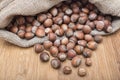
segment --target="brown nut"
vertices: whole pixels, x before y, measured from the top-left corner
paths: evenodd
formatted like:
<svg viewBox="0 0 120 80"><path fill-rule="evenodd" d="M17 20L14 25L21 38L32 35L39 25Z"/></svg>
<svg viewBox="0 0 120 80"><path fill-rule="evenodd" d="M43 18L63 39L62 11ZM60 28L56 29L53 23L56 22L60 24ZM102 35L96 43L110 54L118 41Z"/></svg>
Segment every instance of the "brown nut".
<svg viewBox="0 0 120 80"><path fill-rule="evenodd" d="M84 48L83 46L77 45L76 45L74 49L75 50L77 54L81 54L83 52Z"/></svg>
<svg viewBox="0 0 120 80"><path fill-rule="evenodd" d="M30 23L32 23L35 18L32 16L26 16L26 21Z"/></svg>
<svg viewBox="0 0 120 80"><path fill-rule="evenodd" d="M73 36L69 38L69 41L75 43L77 43L77 38L74 36Z"/></svg>
<svg viewBox="0 0 120 80"><path fill-rule="evenodd" d="M20 38L24 38L25 36L25 31L23 30L19 30L17 34Z"/></svg>
<svg viewBox="0 0 120 80"><path fill-rule="evenodd" d="M96 24L96 28L98 31L102 31L105 25L103 21L97 21Z"/></svg>
<svg viewBox="0 0 120 80"><path fill-rule="evenodd" d="M81 16L79 17L86 17L88 15L86 13L82 12L81 11L79 15Z"/></svg>
<svg viewBox="0 0 120 80"><path fill-rule="evenodd" d="M17 24L19 25L23 25L25 22L25 18L22 16L18 16L16 19Z"/></svg>
<svg viewBox="0 0 120 80"><path fill-rule="evenodd" d="M82 61L81 57L77 56L73 58L71 62L71 63L73 67L78 67L81 63L81 59Z"/></svg>
<svg viewBox="0 0 120 80"><path fill-rule="evenodd" d="M86 25L90 26L92 28L90 29L95 29L95 25L94 22L87 21Z"/></svg>
<svg viewBox="0 0 120 80"><path fill-rule="evenodd" d="M48 37L50 41L55 41L57 37L55 33L50 33L49 32Z"/></svg>
<svg viewBox="0 0 120 80"><path fill-rule="evenodd" d="M45 28L45 33L47 34L52 32L52 29L50 28Z"/></svg>
<svg viewBox="0 0 120 80"><path fill-rule="evenodd" d="M59 47L60 45L60 40L58 39L54 41L54 46Z"/></svg>
<svg viewBox="0 0 120 80"><path fill-rule="evenodd" d="M39 21L35 20L32 22L33 27L34 26L40 26L41 24Z"/></svg>
<svg viewBox="0 0 120 80"><path fill-rule="evenodd" d="M60 26L56 24L54 24L53 26L52 24L52 29L54 32L58 29L60 29Z"/></svg>
<svg viewBox="0 0 120 80"><path fill-rule="evenodd" d="M44 40L43 45L46 50L50 49L53 45L54 44L50 41L45 41Z"/></svg>
<svg viewBox="0 0 120 80"><path fill-rule="evenodd" d="M71 74L72 70L71 67L67 66L66 65L63 69L63 73L66 74Z"/></svg>
<svg viewBox="0 0 120 80"><path fill-rule="evenodd" d="M92 53L92 50L91 50L87 48L85 48L83 52L83 56L86 57L91 57Z"/></svg>
<svg viewBox="0 0 120 80"><path fill-rule="evenodd" d="M76 31L74 34L74 36L80 40L80 39L84 39L84 33L81 31Z"/></svg>
<svg viewBox="0 0 120 80"><path fill-rule="evenodd" d="M79 15L77 14L72 14L71 17L71 21L73 22L77 22L77 21L79 17Z"/></svg>
<svg viewBox="0 0 120 80"><path fill-rule="evenodd" d="M51 62L51 66L55 69L59 69L61 66L61 62L57 59L52 59Z"/></svg>
<svg viewBox="0 0 120 80"><path fill-rule="evenodd" d="M111 33L113 31L113 27L112 26L108 26L107 30L105 30L109 33Z"/></svg>
<svg viewBox="0 0 120 80"><path fill-rule="evenodd" d="M82 77L86 75L87 73L86 69L80 67L79 69L78 67L78 75Z"/></svg>
<svg viewBox="0 0 120 80"><path fill-rule="evenodd" d="M73 30L76 30L76 26L75 23L71 22L68 24L68 27Z"/></svg>
<svg viewBox="0 0 120 80"><path fill-rule="evenodd" d="M62 46L63 45L67 45L69 41L67 37L64 37L61 41Z"/></svg>
<svg viewBox="0 0 120 80"><path fill-rule="evenodd" d="M54 24L53 23L52 19L46 19L44 22L44 26L46 27L50 27Z"/></svg>
<svg viewBox="0 0 120 80"><path fill-rule="evenodd" d="M59 17L54 17L53 20L55 24L61 25L63 22L62 18L58 16Z"/></svg>
<svg viewBox="0 0 120 80"><path fill-rule="evenodd" d="M27 32L32 32L32 26L30 25L31 26L27 26L25 30Z"/></svg>
<svg viewBox="0 0 120 80"><path fill-rule="evenodd" d="M67 50L66 46L64 45L60 45L59 47L59 51L62 52L66 52Z"/></svg>
<svg viewBox="0 0 120 80"><path fill-rule="evenodd" d="M35 44L34 47L34 49L36 53L40 53L40 52L44 51L44 46L40 44Z"/></svg>
<svg viewBox="0 0 120 80"><path fill-rule="evenodd" d="M88 41L87 47L90 49L95 50L97 48L98 44L94 41L90 41L89 43Z"/></svg>
<svg viewBox="0 0 120 80"><path fill-rule="evenodd" d="M69 37L73 36L73 34L74 34L72 29L68 29L65 33L66 36Z"/></svg>
<svg viewBox="0 0 120 80"><path fill-rule="evenodd" d="M95 12L91 12L89 15L89 19L91 20L95 20L97 18L97 14Z"/></svg>
<svg viewBox="0 0 120 80"><path fill-rule="evenodd" d="M55 34L59 36L63 36L64 34L64 30L62 29L57 29L55 32Z"/></svg>
<svg viewBox="0 0 120 80"><path fill-rule="evenodd" d="M87 41L83 40L79 40L78 43L79 45L85 47L87 45Z"/></svg>
<svg viewBox="0 0 120 80"><path fill-rule="evenodd" d="M94 40L92 36L93 35L87 34L85 36L85 40L89 42L89 41L93 41Z"/></svg>
<svg viewBox="0 0 120 80"><path fill-rule="evenodd" d="M84 26L85 25L77 24L76 26L77 30L82 30Z"/></svg>
<svg viewBox="0 0 120 80"><path fill-rule="evenodd" d="M40 60L43 62L48 62L50 59L50 57L48 53L47 52L43 52L41 53L40 54Z"/></svg>
<svg viewBox="0 0 120 80"><path fill-rule="evenodd" d="M69 42L67 45L67 50L73 49L75 47L75 43L73 42Z"/></svg>
<svg viewBox="0 0 120 80"><path fill-rule="evenodd" d="M57 16L58 12L57 8L52 8L50 11L50 12L53 16Z"/></svg>
<svg viewBox="0 0 120 80"><path fill-rule="evenodd" d="M68 15L70 15L74 12L72 10L68 8L69 9L66 9L65 13Z"/></svg>
<svg viewBox="0 0 120 80"><path fill-rule="evenodd" d="M18 31L18 27L16 26L12 26L10 29L10 31L16 34Z"/></svg>
<svg viewBox="0 0 120 80"><path fill-rule="evenodd" d="M40 14L37 16L37 20L42 23L47 19L47 15L45 14Z"/></svg>
<svg viewBox="0 0 120 80"><path fill-rule="evenodd" d="M70 19L71 20L69 16L65 15L64 14L63 19L64 24L66 24L70 23Z"/></svg>
<svg viewBox="0 0 120 80"><path fill-rule="evenodd" d="M94 40L98 43L102 42L103 38L101 37L103 36L98 35L94 36Z"/></svg>
<svg viewBox="0 0 120 80"><path fill-rule="evenodd" d="M25 38L28 39L28 40L33 38L34 37L34 33L30 32L26 32L25 34Z"/></svg>
<svg viewBox="0 0 120 80"><path fill-rule="evenodd" d="M85 62L86 66L91 66L92 64L92 62L90 58L86 58Z"/></svg>
<svg viewBox="0 0 120 80"><path fill-rule="evenodd" d="M80 24L85 24L88 18L86 17L88 16L83 16L79 18L78 21Z"/></svg>
<svg viewBox="0 0 120 80"><path fill-rule="evenodd" d="M92 30L90 26L86 25L84 25L83 30L84 33L89 34Z"/></svg>
<svg viewBox="0 0 120 80"><path fill-rule="evenodd" d="M50 54L54 57L56 57L58 55L58 51L59 52L57 47L56 46L52 46L50 49Z"/></svg>
<svg viewBox="0 0 120 80"><path fill-rule="evenodd" d="M72 10L74 14L78 14L80 11L79 7L75 7L73 8L72 9Z"/></svg>
<svg viewBox="0 0 120 80"><path fill-rule="evenodd" d="M65 61L67 57L68 56L64 53L62 52L57 55L59 56L57 56L60 61Z"/></svg>
<svg viewBox="0 0 120 80"><path fill-rule="evenodd" d="M66 24L62 24L61 26L61 30L62 29L65 31L67 31L68 27Z"/></svg>
<svg viewBox="0 0 120 80"><path fill-rule="evenodd" d="M45 30L44 29L40 29L38 28L35 33L37 37L40 37L41 38L45 36Z"/></svg>
<svg viewBox="0 0 120 80"><path fill-rule="evenodd" d="M71 50L68 50L67 55L68 59L70 59L70 60L74 58L77 54L76 53L73 49L69 49Z"/></svg>
<svg viewBox="0 0 120 80"><path fill-rule="evenodd" d="M46 13L48 19L51 19L52 18L52 14L50 13Z"/></svg>
<svg viewBox="0 0 120 80"><path fill-rule="evenodd" d="M87 15L89 13L89 9L87 8L82 8L82 12L86 13Z"/></svg>

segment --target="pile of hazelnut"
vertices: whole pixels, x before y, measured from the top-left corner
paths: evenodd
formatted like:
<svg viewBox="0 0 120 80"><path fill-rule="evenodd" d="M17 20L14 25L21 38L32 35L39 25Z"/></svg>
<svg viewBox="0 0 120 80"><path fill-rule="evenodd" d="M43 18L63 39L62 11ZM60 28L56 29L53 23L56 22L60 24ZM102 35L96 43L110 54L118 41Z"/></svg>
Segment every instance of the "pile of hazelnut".
<svg viewBox="0 0 120 80"><path fill-rule="evenodd" d="M79 55L81 55L84 57L86 66L91 66L92 64L91 58L92 52L93 50L97 49L97 45L101 42L102 42L102 36L100 35L93 35L89 34L94 30L103 31L107 33L109 33L112 31L112 27L111 24L112 20L111 16L102 14L94 5L88 2L88 0L69 0L65 2L63 2L55 6L46 12L41 13L35 16L16 16L11 23L6 29L14 33L20 37L20 38L29 40L35 37L43 38L46 37L49 39L41 44L38 44L40 43L34 45L35 52L40 54L40 60L43 62L48 62L50 59L50 55L55 58L50 61L51 62L51 66L55 69L59 69L61 67L62 61L63 63L66 59L71 60L71 63L73 67L79 67L78 70L78 75L81 76L85 76L86 74L86 70L85 68L81 68L80 66L82 59ZM68 74L72 73L72 68L69 66L64 66L63 71L64 74Z"/></svg>

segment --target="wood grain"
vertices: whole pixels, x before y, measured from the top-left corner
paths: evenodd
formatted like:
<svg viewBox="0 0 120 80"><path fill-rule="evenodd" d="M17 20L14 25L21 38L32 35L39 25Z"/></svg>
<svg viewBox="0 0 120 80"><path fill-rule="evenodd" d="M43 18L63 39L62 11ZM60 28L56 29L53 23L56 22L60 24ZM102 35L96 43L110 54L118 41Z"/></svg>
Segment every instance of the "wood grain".
<svg viewBox="0 0 120 80"><path fill-rule="evenodd" d="M49 62L48 63L44 63L40 62L39 57L39 55L35 54L35 53L32 47L30 48L21 48L11 44L1 39L0 40L0 80L120 80L120 31L113 35L104 37L104 39L103 43L101 43L96 51L94 51L92 58L93 63L92 67L85 67L83 60L82 65L80 65L80 67L84 67L87 69L87 76L85 77L79 77L77 74L77 68L73 68L73 71L71 75L65 75L62 73L62 69L58 70L56 70L52 69ZM63 63L62 67L66 65L71 65L70 62L71 61L67 61Z"/></svg>

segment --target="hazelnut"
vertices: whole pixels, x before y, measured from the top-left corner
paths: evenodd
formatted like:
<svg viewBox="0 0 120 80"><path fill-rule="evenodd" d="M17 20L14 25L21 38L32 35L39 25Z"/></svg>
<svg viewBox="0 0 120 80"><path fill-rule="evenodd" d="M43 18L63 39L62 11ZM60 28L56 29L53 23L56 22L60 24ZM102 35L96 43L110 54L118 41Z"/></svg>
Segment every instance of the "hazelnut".
<svg viewBox="0 0 120 80"><path fill-rule="evenodd" d="M88 16L83 16L79 18L78 21L80 24L85 24L88 18L86 17Z"/></svg>
<svg viewBox="0 0 120 80"><path fill-rule="evenodd" d="M77 56L76 56L72 59L71 63L73 67L78 67L81 63L81 57Z"/></svg>
<svg viewBox="0 0 120 80"><path fill-rule="evenodd" d="M10 31L16 34L18 31L18 27L16 26L12 26L10 29Z"/></svg>
<svg viewBox="0 0 120 80"><path fill-rule="evenodd" d="M96 28L98 31L102 31L105 25L103 21L97 21L96 24Z"/></svg>
<svg viewBox="0 0 120 80"><path fill-rule="evenodd" d="M43 44L44 48L47 50L51 48L53 44L51 41L44 41Z"/></svg>
<svg viewBox="0 0 120 80"><path fill-rule="evenodd" d="M37 16L37 20L42 23L47 19L47 15L45 14L40 14Z"/></svg>
<svg viewBox="0 0 120 80"><path fill-rule="evenodd" d="M89 9L85 8L82 8L82 12L83 12L87 14L89 13Z"/></svg>
<svg viewBox="0 0 120 80"><path fill-rule="evenodd" d="M84 26L85 25L77 24L76 25L77 30L82 30Z"/></svg>
<svg viewBox="0 0 120 80"><path fill-rule="evenodd" d="M69 42L67 45L67 50L73 49L75 47L75 43L73 42Z"/></svg>
<svg viewBox="0 0 120 80"><path fill-rule="evenodd" d="M109 26L106 31L109 33L111 33L113 30L112 26Z"/></svg>
<svg viewBox="0 0 120 80"><path fill-rule="evenodd" d="M87 14L83 12L80 12L79 16L80 14L80 17L87 17Z"/></svg>
<svg viewBox="0 0 120 80"><path fill-rule="evenodd" d="M69 16L65 15L64 14L63 19L64 24L67 24L71 22L70 20L71 20Z"/></svg>
<svg viewBox="0 0 120 80"><path fill-rule="evenodd" d="M19 30L24 30L25 32L25 27L26 29L25 25L22 25L18 26Z"/></svg>
<svg viewBox="0 0 120 80"><path fill-rule="evenodd" d="M25 36L25 31L23 30L19 30L17 34L20 38L24 38Z"/></svg>
<svg viewBox="0 0 120 80"><path fill-rule="evenodd" d="M91 20L95 20L97 18L97 14L95 12L91 12L89 15L89 19Z"/></svg>
<svg viewBox="0 0 120 80"><path fill-rule="evenodd" d="M61 62L57 59L52 59L51 62L51 66L55 69L57 69L61 67Z"/></svg>
<svg viewBox="0 0 120 80"><path fill-rule="evenodd" d="M92 64L92 62L90 58L86 58L85 62L86 66L91 66Z"/></svg>
<svg viewBox="0 0 120 80"><path fill-rule="evenodd" d="M50 41L55 41L57 37L55 33L50 33L49 32L48 37Z"/></svg>
<svg viewBox="0 0 120 80"><path fill-rule="evenodd" d="M53 26L52 24L52 29L54 32L58 29L60 29L60 26L56 24L54 24Z"/></svg>
<svg viewBox="0 0 120 80"><path fill-rule="evenodd" d="M63 69L63 73L66 74L71 74L72 70L71 67L67 66L66 65Z"/></svg>
<svg viewBox="0 0 120 80"><path fill-rule="evenodd" d="M25 34L25 38L28 39L28 40L33 38L34 37L34 33L30 32L26 32Z"/></svg>
<svg viewBox="0 0 120 80"><path fill-rule="evenodd" d="M59 52L57 47L56 46L52 46L50 49L50 54L54 57L56 57L58 55L58 51Z"/></svg>
<svg viewBox="0 0 120 80"><path fill-rule="evenodd" d="M87 73L86 69L80 67L79 69L78 67L78 75L82 77L86 75L87 74L86 71Z"/></svg>
<svg viewBox="0 0 120 80"><path fill-rule="evenodd" d="M53 16L57 16L58 12L57 8L52 8L50 11L50 12Z"/></svg>
<svg viewBox="0 0 120 80"><path fill-rule="evenodd" d="M75 50L77 54L81 54L83 52L84 48L83 46L77 45L76 45L74 49Z"/></svg>
<svg viewBox="0 0 120 80"><path fill-rule="evenodd" d="M63 36L64 34L64 30L62 29L57 29L55 32L55 34L59 36Z"/></svg>
<svg viewBox="0 0 120 80"><path fill-rule="evenodd" d="M57 55L59 56L57 56L60 61L65 61L67 57L68 56L64 53L62 52Z"/></svg>
<svg viewBox="0 0 120 80"><path fill-rule="evenodd" d="M65 31L67 31L68 27L66 24L62 24L61 26L61 30L62 29Z"/></svg>
<svg viewBox="0 0 120 80"><path fill-rule="evenodd" d="M62 52L66 52L67 50L66 46L64 45L60 45L59 47L59 51Z"/></svg>
<svg viewBox="0 0 120 80"><path fill-rule="evenodd" d="M69 28L73 30L76 30L76 25L74 23L70 22L68 25Z"/></svg>
<svg viewBox="0 0 120 80"><path fill-rule="evenodd" d="M73 11L72 10L68 8L68 10L67 8L65 12L67 15L71 15Z"/></svg>
<svg viewBox="0 0 120 80"><path fill-rule="evenodd" d="M71 50L68 50L67 55L68 59L70 59L70 60L74 58L77 54L76 53L73 49L69 49Z"/></svg>
<svg viewBox="0 0 120 80"><path fill-rule="evenodd" d="M72 29L68 29L65 33L66 36L69 37L73 36L73 34L74 34Z"/></svg>
<svg viewBox="0 0 120 80"><path fill-rule="evenodd" d="M69 41L67 37L64 37L61 41L62 46L63 45L67 45Z"/></svg>
<svg viewBox="0 0 120 80"><path fill-rule="evenodd" d="M51 27L53 23L52 19L46 19L44 22L44 26L47 27Z"/></svg>
<svg viewBox="0 0 120 80"><path fill-rule="evenodd" d="M26 21L30 23L32 23L34 19L34 17L32 16L26 16Z"/></svg>
<svg viewBox="0 0 120 80"><path fill-rule="evenodd" d="M98 35L94 36L94 40L98 43L102 42L103 38L101 37L103 36Z"/></svg>
<svg viewBox="0 0 120 80"><path fill-rule="evenodd" d="M41 24L39 21L35 20L32 22L33 27L34 26L40 26Z"/></svg>
<svg viewBox="0 0 120 80"><path fill-rule="evenodd" d="M48 62L50 58L49 54L47 52L44 52L40 53L40 60L43 62Z"/></svg>
<svg viewBox="0 0 120 80"><path fill-rule="evenodd" d="M79 45L85 47L87 45L87 41L83 40L79 40L78 43Z"/></svg>
<svg viewBox="0 0 120 80"><path fill-rule="evenodd" d="M59 12L58 15L58 17L63 17L64 15L64 13L63 12Z"/></svg>
<svg viewBox="0 0 120 80"><path fill-rule="evenodd" d="M32 26L27 26L25 30L27 32L32 32Z"/></svg>
<svg viewBox="0 0 120 80"><path fill-rule="evenodd" d="M51 19L52 18L52 14L48 13L46 14L48 19Z"/></svg>
<svg viewBox="0 0 120 80"><path fill-rule="evenodd" d="M73 36L69 38L69 41L75 43L77 43L77 38L74 36Z"/></svg>
<svg viewBox="0 0 120 80"><path fill-rule="evenodd" d="M71 17L71 21L73 22L77 22L77 21L79 17L79 15L77 14L72 14Z"/></svg>
<svg viewBox="0 0 120 80"><path fill-rule="evenodd" d="M91 26L85 25L84 24L83 31L84 33L88 34L93 30L89 27Z"/></svg>
<svg viewBox="0 0 120 80"><path fill-rule="evenodd" d="M18 16L16 19L17 24L19 25L23 25L25 22L25 18L22 16Z"/></svg>
<svg viewBox="0 0 120 80"><path fill-rule="evenodd" d="M75 7L73 8L72 9L72 10L74 14L78 14L80 11L79 7Z"/></svg>
<svg viewBox="0 0 120 80"><path fill-rule="evenodd" d="M87 47L90 49L95 50L96 49L98 44L94 41L90 41L89 43L88 41Z"/></svg>
<svg viewBox="0 0 120 80"><path fill-rule="evenodd" d="M83 51L83 56L86 57L91 57L92 53L92 50L88 49L89 48L85 48Z"/></svg>
<svg viewBox="0 0 120 80"><path fill-rule="evenodd" d="M70 7L67 5L63 4L62 7L62 11L64 12Z"/></svg>
<svg viewBox="0 0 120 80"><path fill-rule="evenodd" d="M40 52L44 51L44 46L38 43L34 45L34 49L36 53L40 53Z"/></svg>
<svg viewBox="0 0 120 80"><path fill-rule="evenodd" d="M45 33L47 33L45 34L52 33L52 29L50 28L45 28Z"/></svg>
<svg viewBox="0 0 120 80"><path fill-rule="evenodd" d="M86 25L90 26L92 28L90 29L95 29L95 25L94 22L87 21Z"/></svg>
<svg viewBox="0 0 120 80"><path fill-rule="evenodd" d="M45 36L45 30L44 29L40 29L38 28L35 33L37 37L41 37L40 38Z"/></svg>
<svg viewBox="0 0 120 80"><path fill-rule="evenodd" d="M60 40L58 39L54 41L54 46L59 47L60 45Z"/></svg>
<svg viewBox="0 0 120 80"><path fill-rule="evenodd" d="M54 17L53 20L55 24L61 25L63 22L62 18L60 17Z"/></svg>
<svg viewBox="0 0 120 80"><path fill-rule="evenodd" d="M83 39L84 37L84 33L81 31L76 31L74 34L75 37L79 39Z"/></svg>
<svg viewBox="0 0 120 80"><path fill-rule="evenodd" d="M89 42L89 41L93 41L94 40L92 36L93 35L87 34L85 36L85 40Z"/></svg>
<svg viewBox="0 0 120 80"><path fill-rule="evenodd" d="M99 21L103 21L104 20L104 16L100 15L98 15L97 20Z"/></svg>

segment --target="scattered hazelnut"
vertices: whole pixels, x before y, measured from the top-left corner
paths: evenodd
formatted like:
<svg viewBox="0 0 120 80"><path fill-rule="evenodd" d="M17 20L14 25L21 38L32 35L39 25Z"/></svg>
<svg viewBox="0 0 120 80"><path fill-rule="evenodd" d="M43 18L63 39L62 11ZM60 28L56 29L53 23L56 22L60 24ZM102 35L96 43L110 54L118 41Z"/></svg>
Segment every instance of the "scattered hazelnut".
<svg viewBox="0 0 120 80"><path fill-rule="evenodd" d="M66 24L70 23L70 19L71 20L69 16L65 15L63 17L64 24Z"/></svg>
<svg viewBox="0 0 120 80"><path fill-rule="evenodd" d="M47 15L45 14L40 14L37 16L37 20L42 23L47 19Z"/></svg>
<svg viewBox="0 0 120 80"><path fill-rule="evenodd" d="M69 37L73 36L73 34L74 34L72 29L68 29L65 33L66 36Z"/></svg>
<svg viewBox="0 0 120 80"><path fill-rule="evenodd" d="M95 20L97 18L97 14L93 12L92 11L89 15L89 19L91 20Z"/></svg>
<svg viewBox="0 0 120 80"><path fill-rule="evenodd" d="M87 74L86 71L87 73L86 69L80 67L79 69L78 67L78 75L82 77L86 75Z"/></svg>
<svg viewBox="0 0 120 80"><path fill-rule="evenodd" d="M62 53L57 54L59 55L57 56L60 61L65 61L67 57L66 53L60 52Z"/></svg>
<svg viewBox="0 0 120 80"><path fill-rule="evenodd" d="M94 36L94 40L98 43L102 42L103 38L101 37L103 36L98 35Z"/></svg>
<svg viewBox="0 0 120 80"><path fill-rule="evenodd" d="M57 59L52 59L51 62L51 66L55 69L57 69L61 67L61 62Z"/></svg>
<svg viewBox="0 0 120 80"><path fill-rule="evenodd" d="M70 59L70 60L74 58L77 54L76 53L73 49L69 49L71 50L68 50L67 55L68 59Z"/></svg>
<svg viewBox="0 0 120 80"><path fill-rule="evenodd" d="M43 45L46 50L50 49L53 45L54 44L50 41L45 41L44 40Z"/></svg>
<svg viewBox="0 0 120 80"><path fill-rule="evenodd" d="M73 67L78 67L81 63L81 57L77 56L76 56L72 59L71 63Z"/></svg>
<svg viewBox="0 0 120 80"><path fill-rule="evenodd" d="M102 31L105 25L103 21L97 21L96 24L96 28L98 31Z"/></svg>
<svg viewBox="0 0 120 80"><path fill-rule="evenodd" d="M95 50L96 49L98 44L94 41L90 41L89 43L88 41L87 47L90 49Z"/></svg>
<svg viewBox="0 0 120 80"><path fill-rule="evenodd" d="M49 32L48 37L50 41L55 41L57 37L55 33L50 33Z"/></svg>
<svg viewBox="0 0 120 80"><path fill-rule="evenodd" d="M50 58L50 57L47 52L44 52L40 53L40 60L43 62L48 62Z"/></svg>
<svg viewBox="0 0 120 80"><path fill-rule="evenodd" d="M92 30L90 26L86 25L83 27L83 32L87 34L89 34Z"/></svg>
<svg viewBox="0 0 120 80"><path fill-rule="evenodd" d="M55 24L61 25L63 22L62 18L60 17L54 17L53 20Z"/></svg>
<svg viewBox="0 0 120 80"><path fill-rule="evenodd" d="M74 36L73 36L69 38L69 41L75 43L77 43L77 38Z"/></svg>
<svg viewBox="0 0 120 80"><path fill-rule="evenodd" d="M60 26L56 24L54 24L53 26L52 24L52 29L54 32L58 29L60 29Z"/></svg>
<svg viewBox="0 0 120 80"><path fill-rule="evenodd" d="M25 31L23 30L19 30L17 34L20 38L24 38L25 36Z"/></svg>
<svg viewBox="0 0 120 80"><path fill-rule="evenodd" d="M93 41L94 40L92 36L93 35L87 34L85 36L85 40L89 42L89 41Z"/></svg>
<svg viewBox="0 0 120 80"><path fill-rule="evenodd" d="M16 34L18 31L18 27L16 26L12 26L10 29L10 31Z"/></svg>
<svg viewBox="0 0 120 80"><path fill-rule="evenodd" d="M76 30L76 25L74 23L70 22L68 25L69 28L73 30Z"/></svg>
<svg viewBox="0 0 120 80"><path fill-rule="evenodd" d="M44 22L44 26L47 27L51 27L53 23L52 19L46 19Z"/></svg>
<svg viewBox="0 0 120 80"><path fill-rule="evenodd" d="M40 52L44 51L44 46L40 44L35 44L34 47L34 49L36 53L40 53Z"/></svg>
<svg viewBox="0 0 120 80"><path fill-rule="evenodd" d="M63 45L67 45L69 41L67 37L64 37L61 41L62 46Z"/></svg>
<svg viewBox="0 0 120 80"><path fill-rule="evenodd" d="M66 24L62 24L61 27L64 31L67 31L68 27Z"/></svg>
<svg viewBox="0 0 120 80"><path fill-rule="evenodd" d="M83 40L79 40L78 43L79 45L85 47L87 45L87 41Z"/></svg>
<svg viewBox="0 0 120 80"><path fill-rule="evenodd" d="M58 29L55 31L56 35L61 36L65 35L64 34L64 30L62 29Z"/></svg>
<svg viewBox="0 0 120 80"><path fill-rule="evenodd" d="M67 50L73 49L75 47L75 43L73 42L69 42L67 45Z"/></svg>
<svg viewBox="0 0 120 80"><path fill-rule="evenodd" d="M45 36L45 30L44 29L40 29L38 28L35 33L37 37L41 37L40 38Z"/></svg>
<svg viewBox="0 0 120 80"><path fill-rule="evenodd" d="M71 21L73 22L77 22L77 21L79 17L79 15L77 14L72 14L71 17Z"/></svg>
<svg viewBox="0 0 120 80"><path fill-rule="evenodd" d="M71 15L72 14L72 10L70 9L66 9L65 13L68 15Z"/></svg>
<svg viewBox="0 0 120 80"><path fill-rule="evenodd" d="M67 50L66 46L64 45L60 45L59 47L59 51L62 52L66 52Z"/></svg>
<svg viewBox="0 0 120 80"><path fill-rule="evenodd" d="M83 56L86 57L91 57L92 53L92 50L88 49L89 48L85 48L83 51Z"/></svg>
<svg viewBox="0 0 120 80"><path fill-rule="evenodd" d="M84 47L79 45L76 45L74 49L78 55L82 53L84 49Z"/></svg>
<svg viewBox="0 0 120 80"><path fill-rule="evenodd" d="M50 11L53 16L57 16L58 12L57 8L52 8Z"/></svg>
<svg viewBox="0 0 120 80"><path fill-rule="evenodd" d="M57 47L56 46L52 46L50 49L50 54L54 57L56 57L58 55L58 51L59 52Z"/></svg>
<svg viewBox="0 0 120 80"><path fill-rule="evenodd" d="M85 63L87 66L91 66L92 64L92 62L90 58L86 58Z"/></svg>
<svg viewBox="0 0 120 80"><path fill-rule="evenodd" d="M88 16L83 16L78 19L78 20L80 24L85 24L88 18L86 17Z"/></svg>
<svg viewBox="0 0 120 80"><path fill-rule="evenodd" d="M28 39L28 40L33 38L34 36L35 35L31 32L26 32L25 34L25 38Z"/></svg>
<svg viewBox="0 0 120 80"><path fill-rule="evenodd" d="M84 33L81 31L76 31L74 34L75 37L81 40L82 39L84 38Z"/></svg>
<svg viewBox="0 0 120 80"><path fill-rule="evenodd" d="M63 69L63 73L66 74L71 74L72 70L71 67L67 66L66 65Z"/></svg>

